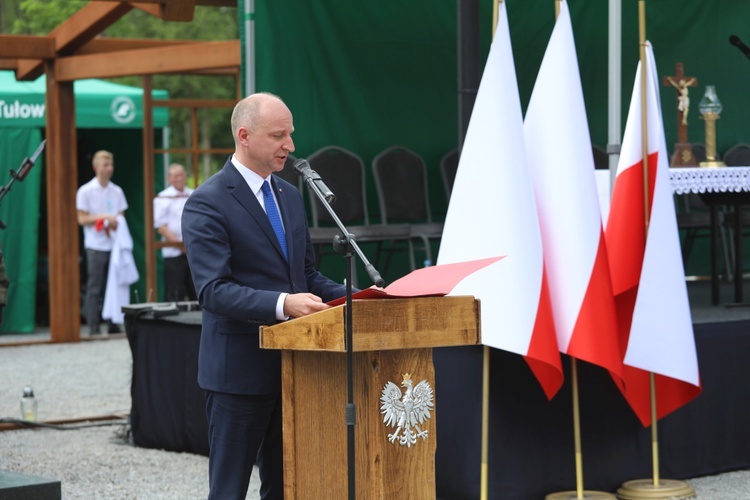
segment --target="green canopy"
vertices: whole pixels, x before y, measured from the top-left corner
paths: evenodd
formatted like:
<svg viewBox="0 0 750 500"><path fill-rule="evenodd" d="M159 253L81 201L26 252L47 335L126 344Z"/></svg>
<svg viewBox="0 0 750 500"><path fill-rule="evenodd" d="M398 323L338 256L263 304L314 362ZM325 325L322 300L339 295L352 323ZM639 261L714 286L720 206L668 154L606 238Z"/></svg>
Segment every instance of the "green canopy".
<svg viewBox="0 0 750 500"><path fill-rule="evenodd" d="M143 120L142 107L142 89L94 79L74 81L74 91L76 103L76 127L81 128L141 128ZM16 81L13 71L0 71L0 127L9 128L45 127L45 104L46 80L43 75L33 82L24 82ZM168 110L164 108L154 108L154 128L166 127L168 122ZM167 92L163 90L153 90L154 99L167 99Z"/></svg>
<svg viewBox="0 0 750 500"><path fill-rule="evenodd" d="M45 247L40 253L39 227L45 204L41 194L44 186L44 156L41 156L23 182L15 182L0 204L0 217L8 226L0 234L7 273L11 282L0 332L30 332L34 331L38 296L37 285L46 286L47 280L45 260L39 260L48 253ZM95 136L99 146L116 152L118 147L124 148L137 161L141 154L130 150L142 147L139 130L143 124L142 89L91 79L74 82L77 129L100 130ZM9 169L17 169L23 159L31 156L43 138L45 123L45 103L46 83L44 75L33 82L18 82L11 71L0 71L0 184L4 186L11 180ZM154 108L153 119L155 128L162 128L168 125L168 108ZM134 182L142 182L140 168L134 168L119 185L128 185L131 176ZM130 205L140 208L143 194L136 198L136 185L131 191L135 194L128 199ZM152 96L158 100L169 97L165 90L154 90ZM49 305L43 301L37 305L44 309ZM123 159L126 155L116 153L117 159ZM42 239L42 248L47 243ZM80 237L74 234L70 238Z"/></svg>

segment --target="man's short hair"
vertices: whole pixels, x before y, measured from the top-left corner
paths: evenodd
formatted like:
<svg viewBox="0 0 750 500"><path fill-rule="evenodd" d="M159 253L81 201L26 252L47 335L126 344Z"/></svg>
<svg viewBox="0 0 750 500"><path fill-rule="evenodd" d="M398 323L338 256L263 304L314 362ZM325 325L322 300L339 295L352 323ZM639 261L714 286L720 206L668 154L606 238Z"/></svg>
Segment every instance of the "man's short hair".
<svg viewBox="0 0 750 500"><path fill-rule="evenodd" d="M186 170L183 165L182 165L178 163L171 163L168 168L168 173L170 173L174 170L179 169L183 171L184 172L186 172Z"/></svg>
<svg viewBox="0 0 750 500"><path fill-rule="evenodd" d="M248 130L253 131L257 125L258 119L260 112L260 102L248 101L246 97L237 103L233 111L231 118L231 127L233 136L236 138L237 130L242 126L246 126ZM265 95L277 99L283 103L283 100L278 96L269 92L259 92L253 95Z"/></svg>
<svg viewBox="0 0 750 500"><path fill-rule="evenodd" d="M93 156L92 161L92 165L95 166L99 163L100 160L104 159L113 160L113 154L105 150L101 150L96 152Z"/></svg>

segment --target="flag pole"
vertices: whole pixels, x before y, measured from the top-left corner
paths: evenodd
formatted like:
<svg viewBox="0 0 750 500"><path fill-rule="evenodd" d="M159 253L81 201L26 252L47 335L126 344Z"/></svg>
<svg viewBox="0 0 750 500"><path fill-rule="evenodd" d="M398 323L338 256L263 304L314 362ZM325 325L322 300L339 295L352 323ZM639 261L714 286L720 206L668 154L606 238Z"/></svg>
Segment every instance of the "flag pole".
<svg viewBox="0 0 750 500"><path fill-rule="evenodd" d="M647 238L650 221L649 170L648 118L647 93L646 31L645 0L639 0L638 6L639 28L639 55L641 66L641 130L642 140L644 207L644 230ZM652 472L653 486L658 489L660 481L659 460L657 407L655 377L654 373L650 371L649 377L651 424L652 464Z"/></svg>
<svg viewBox="0 0 750 500"><path fill-rule="evenodd" d="M481 452L481 479L480 488L481 492L480 496L481 500L488 500L488 452L489 448L488 444L489 430L489 384L490 362L490 347L485 345L483 348L483 376L482 383L483 387L482 394L482 418L481 431L482 435Z"/></svg>
<svg viewBox="0 0 750 500"><path fill-rule="evenodd" d="M695 497L695 492L689 484L683 481L671 480L660 481L658 429L656 385L654 372L649 372L652 458L652 480L628 480L618 491L618 497L623 500L658 499L685 499ZM644 230L647 238L650 221L649 170L648 118L647 93L648 65L646 59L646 27L645 0L639 0L638 4L639 30L639 48L641 72L640 86L641 90L641 127L643 168Z"/></svg>
<svg viewBox="0 0 750 500"><path fill-rule="evenodd" d="M585 498L591 500L606 500L610 499L614 500L617 498L610 493L598 491L584 491L582 451L581 438L580 412L578 378L577 359L571 356L571 380L573 413L574 435L574 448L576 479L576 492L567 491L549 494L545 496L545 500L582 500ZM555 19L559 18L562 0L554 0L555 12Z"/></svg>
<svg viewBox="0 0 750 500"><path fill-rule="evenodd" d="M649 157L648 128L647 82L646 39L645 0L639 0L638 8L639 24L639 56L641 64L641 126L642 142L644 205L644 230L647 238L650 221L649 184ZM650 372L649 377L651 424L652 464L652 478L654 487L658 489L660 481L659 470L658 431L657 406L655 378L654 373Z"/></svg>
<svg viewBox="0 0 750 500"><path fill-rule="evenodd" d="M572 383L573 411L574 435L575 469L576 467L576 498L580 499L584 499L583 482L582 451L581 446L580 416L578 382L577 359L571 356L571 371ZM555 5L560 5L557 1Z"/></svg>
<svg viewBox="0 0 750 500"><path fill-rule="evenodd" d="M480 476L480 500L488 500L488 489L489 465L488 461L489 445L489 420L490 370L490 347L486 345L483 348L482 400L481 421L481 453ZM504 0L494 0L493 5L492 30L492 39L494 37L498 22L499 10L499 5Z"/></svg>

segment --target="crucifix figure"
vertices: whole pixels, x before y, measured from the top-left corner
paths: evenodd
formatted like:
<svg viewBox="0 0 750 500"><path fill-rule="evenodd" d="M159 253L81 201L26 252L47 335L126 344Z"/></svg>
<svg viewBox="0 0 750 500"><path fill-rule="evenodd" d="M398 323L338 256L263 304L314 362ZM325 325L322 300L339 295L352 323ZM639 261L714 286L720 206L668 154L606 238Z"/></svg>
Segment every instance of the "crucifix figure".
<svg viewBox="0 0 750 500"><path fill-rule="evenodd" d="M679 62L675 64L675 74L672 76L667 76L663 78L663 85L674 87L676 91L677 113L678 123L677 121L678 140L675 146L671 162L671 166L687 166L698 165L688 141L687 135L688 115L690 103L689 94L689 87L697 87L697 79L694 77L689 77L684 75L683 64Z"/></svg>

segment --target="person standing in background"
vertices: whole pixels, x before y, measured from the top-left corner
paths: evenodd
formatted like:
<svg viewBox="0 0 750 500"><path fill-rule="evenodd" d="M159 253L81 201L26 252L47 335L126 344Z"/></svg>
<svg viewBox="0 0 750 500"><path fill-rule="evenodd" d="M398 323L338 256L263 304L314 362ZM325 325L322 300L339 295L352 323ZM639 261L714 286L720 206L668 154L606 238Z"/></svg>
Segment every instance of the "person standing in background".
<svg viewBox="0 0 750 500"><path fill-rule="evenodd" d="M87 323L91 335L99 334L104 293L108 275L109 261L112 248L112 234L117 228L117 215L123 215L128 206L123 190L110 180L114 172L114 163L112 153L102 150L95 153L92 160L95 177L78 189L76 197L77 221L83 228L87 267L87 282L84 308ZM119 328L110 322L108 333L117 333Z"/></svg>
<svg viewBox="0 0 750 500"><path fill-rule="evenodd" d="M168 179L169 186L158 194L153 203L154 211L154 225L164 242L176 243L180 246L169 246L161 248L164 266L163 272L165 291L165 300L171 302L186 300L196 300L196 296L187 259L182 244L182 236L181 219L184 206L193 189L186 187L186 172L182 165L173 162L168 171Z"/></svg>

